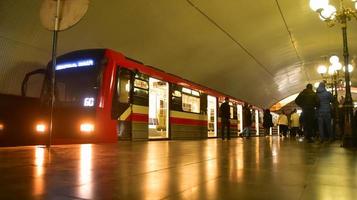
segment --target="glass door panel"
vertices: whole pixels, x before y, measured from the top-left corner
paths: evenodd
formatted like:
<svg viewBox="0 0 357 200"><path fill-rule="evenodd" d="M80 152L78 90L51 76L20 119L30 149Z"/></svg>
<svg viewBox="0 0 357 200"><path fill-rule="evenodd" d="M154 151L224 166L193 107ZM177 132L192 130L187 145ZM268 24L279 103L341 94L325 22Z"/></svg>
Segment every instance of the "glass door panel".
<svg viewBox="0 0 357 200"><path fill-rule="evenodd" d="M238 129L238 133L242 132L243 128L243 109L242 105L239 105L238 103L237 108L237 118L238 122L237 123Z"/></svg>
<svg viewBox="0 0 357 200"><path fill-rule="evenodd" d="M152 78L150 78L149 81L149 135L149 139L155 139L168 138L168 92L169 86L168 88L168 83L163 81Z"/></svg>
<svg viewBox="0 0 357 200"><path fill-rule="evenodd" d="M255 110L255 123L256 135L257 135L261 134L259 132L259 111L257 110Z"/></svg>
<svg viewBox="0 0 357 200"><path fill-rule="evenodd" d="M216 137L217 135L217 114L216 116L217 108L217 102L216 97L210 96L208 95L207 105L207 109L208 113L207 112L208 122L208 137Z"/></svg>

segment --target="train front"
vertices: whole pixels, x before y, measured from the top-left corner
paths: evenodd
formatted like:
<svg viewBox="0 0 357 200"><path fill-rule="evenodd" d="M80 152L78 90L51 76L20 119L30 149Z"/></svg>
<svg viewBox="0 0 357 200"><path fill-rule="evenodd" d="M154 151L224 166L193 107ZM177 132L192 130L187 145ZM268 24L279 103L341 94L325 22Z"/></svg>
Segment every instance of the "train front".
<svg viewBox="0 0 357 200"><path fill-rule="evenodd" d="M57 64L55 68L56 78L56 86L55 92L56 98L54 107L53 132L52 139L54 144L81 143L93 143L103 141L103 135L99 134L100 124L105 124L105 119L103 119L103 107L100 107L100 101L103 101L103 90L102 86L103 82L103 76L106 66L103 62L103 50L93 50L87 51L77 51L60 56L57 60Z"/></svg>

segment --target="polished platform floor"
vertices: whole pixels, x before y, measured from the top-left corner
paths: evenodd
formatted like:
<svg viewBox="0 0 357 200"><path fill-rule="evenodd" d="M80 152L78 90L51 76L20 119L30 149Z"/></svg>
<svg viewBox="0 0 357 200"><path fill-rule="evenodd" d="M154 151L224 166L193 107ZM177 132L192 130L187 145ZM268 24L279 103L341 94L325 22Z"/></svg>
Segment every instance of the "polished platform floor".
<svg viewBox="0 0 357 200"><path fill-rule="evenodd" d="M309 144L292 139L282 139L278 137L261 138L235 139L228 141L216 139L189 141L120 142L116 144L84 145L73 145L53 146L49 152L46 148L38 147L26 147L0 148L0 199L131 199L261 199L274 200L281 199L285 200L304 199L318 200L341 199L357 199L357 151L340 148L338 143L330 144Z"/></svg>

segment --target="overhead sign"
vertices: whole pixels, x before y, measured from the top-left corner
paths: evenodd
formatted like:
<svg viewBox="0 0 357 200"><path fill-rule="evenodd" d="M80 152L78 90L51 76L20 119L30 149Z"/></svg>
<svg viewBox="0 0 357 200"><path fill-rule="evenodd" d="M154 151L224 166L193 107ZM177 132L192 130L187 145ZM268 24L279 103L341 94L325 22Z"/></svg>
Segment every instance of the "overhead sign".
<svg viewBox="0 0 357 200"><path fill-rule="evenodd" d="M90 66L94 66L94 60L90 59L86 60L82 60L74 62L69 63L65 63L57 65L55 69L57 70L61 70L70 68L85 67Z"/></svg>
<svg viewBox="0 0 357 200"><path fill-rule="evenodd" d="M40 11L40 18L43 26L49 30L53 30L60 31L65 30L73 26L81 20L88 10L90 1L88 0L43 0L43 2ZM55 26L56 18L58 16L58 24Z"/></svg>

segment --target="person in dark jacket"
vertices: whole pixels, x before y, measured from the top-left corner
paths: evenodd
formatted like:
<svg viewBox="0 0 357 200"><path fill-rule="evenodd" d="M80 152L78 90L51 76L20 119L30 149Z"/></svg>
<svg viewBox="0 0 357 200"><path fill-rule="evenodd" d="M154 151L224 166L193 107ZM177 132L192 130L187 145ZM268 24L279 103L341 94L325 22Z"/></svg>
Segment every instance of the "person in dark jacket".
<svg viewBox="0 0 357 200"><path fill-rule="evenodd" d="M319 104L319 99L315 92L312 89L312 84L308 84L304 90L300 93L299 94L295 100L295 102L298 106L302 108L303 120L303 125L304 133L306 138L309 143L313 142L312 137L314 128L315 114L315 109Z"/></svg>
<svg viewBox="0 0 357 200"><path fill-rule="evenodd" d="M321 82L318 87L316 91L318 98L319 96L318 116L318 129L320 134L320 138L321 142L323 142L328 139L333 140L335 139L334 133L332 133L331 120L331 104L333 101L333 97L331 93L326 90L324 82Z"/></svg>
<svg viewBox="0 0 357 200"><path fill-rule="evenodd" d="M243 136L249 137L250 135L250 131L252 123L252 117L251 108L248 104L244 104L243 111Z"/></svg>
<svg viewBox="0 0 357 200"><path fill-rule="evenodd" d="M221 104L220 108L221 126L222 140L226 139L225 138L225 134L224 130L226 127L227 131L227 139L230 140L230 110L229 99L227 96L225 99L225 102Z"/></svg>
<svg viewBox="0 0 357 200"><path fill-rule="evenodd" d="M263 125L266 137L267 136L270 134L270 128L273 127L272 116L269 109L266 109L264 112L263 121Z"/></svg>

